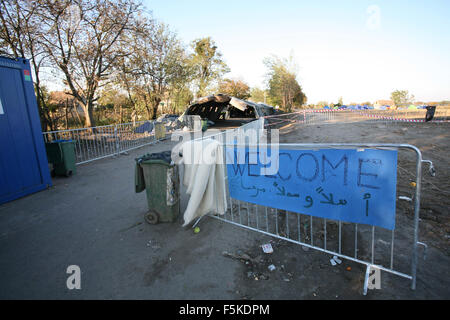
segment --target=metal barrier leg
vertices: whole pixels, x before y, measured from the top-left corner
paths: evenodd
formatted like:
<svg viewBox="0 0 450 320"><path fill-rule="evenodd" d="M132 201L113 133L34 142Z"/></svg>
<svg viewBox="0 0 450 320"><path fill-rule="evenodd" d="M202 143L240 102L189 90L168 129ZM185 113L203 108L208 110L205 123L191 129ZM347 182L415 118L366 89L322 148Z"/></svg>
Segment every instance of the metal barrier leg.
<svg viewBox="0 0 450 320"><path fill-rule="evenodd" d="M371 268L371 264L367 264L365 276L364 285L363 294L366 295L367 295L368 285L369 277Z"/></svg>
<svg viewBox="0 0 450 320"><path fill-rule="evenodd" d="M422 242L418 242L417 244L423 246L424 248L423 259L426 260L427 255L427 251L428 247L427 244L426 244Z"/></svg>
<svg viewBox="0 0 450 320"><path fill-rule="evenodd" d="M202 216L198 218L192 227L192 229L196 229L195 228L200 221L203 217L204 216Z"/></svg>

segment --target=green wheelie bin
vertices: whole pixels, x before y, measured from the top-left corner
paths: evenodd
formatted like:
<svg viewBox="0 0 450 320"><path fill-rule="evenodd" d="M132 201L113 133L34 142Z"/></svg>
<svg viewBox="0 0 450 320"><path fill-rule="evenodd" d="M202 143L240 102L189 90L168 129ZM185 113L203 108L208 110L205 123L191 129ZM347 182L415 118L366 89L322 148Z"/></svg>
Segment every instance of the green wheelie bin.
<svg viewBox="0 0 450 320"><path fill-rule="evenodd" d="M49 162L53 164L53 169L51 173L52 177L56 175L69 177L73 174L76 174L76 164L75 147L75 143L71 140L57 140L46 143L46 151Z"/></svg>
<svg viewBox="0 0 450 320"><path fill-rule="evenodd" d="M135 189L136 193L142 192L145 188L146 192L149 211L145 213L144 217L147 222L151 224L156 224L160 222L174 222L178 217L180 209L180 200L178 167L171 162L171 151L167 151L159 153L147 154L135 159L136 163L135 172Z"/></svg>

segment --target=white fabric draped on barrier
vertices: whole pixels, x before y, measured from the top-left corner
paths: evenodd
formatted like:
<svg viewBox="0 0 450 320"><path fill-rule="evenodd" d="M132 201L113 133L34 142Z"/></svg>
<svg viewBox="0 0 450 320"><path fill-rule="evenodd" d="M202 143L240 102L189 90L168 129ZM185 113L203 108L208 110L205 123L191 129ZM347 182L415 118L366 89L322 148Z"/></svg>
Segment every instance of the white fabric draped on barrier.
<svg viewBox="0 0 450 320"><path fill-rule="evenodd" d="M226 213L227 207L223 157L223 147L221 143L212 139L205 139L205 140L185 142L181 147L182 156L180 164L184 164L184 172L183 183L187 190L186 192L191 196L184 214L184 227L195 219L212 212L222 215Z"/></svg>

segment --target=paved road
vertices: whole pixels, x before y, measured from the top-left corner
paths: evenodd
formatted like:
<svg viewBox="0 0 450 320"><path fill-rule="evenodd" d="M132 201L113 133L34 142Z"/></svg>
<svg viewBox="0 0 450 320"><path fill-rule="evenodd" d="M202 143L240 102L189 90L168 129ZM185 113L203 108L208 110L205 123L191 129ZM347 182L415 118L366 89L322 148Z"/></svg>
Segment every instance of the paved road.
<svg viewBox="0 0 450 320"><path fill-rule="evenodd" d="M233 227L233 237L229 237L229 227L213 219L205 220L207 224L199 234L194 234L190 228L181 228L182 218L173 224L147 225L142 219L147 207L145 192L134 194L134 158L144 153L170 150L171 142L167 141L143 148L117 158L110 158L79 166L77 175L70 178L53 178L54 186L48 190L0 206L0 298L39 299L110 299L123 298L146 299L227 299L236 297L233 282L236 262L222 256L221 252L232 247L231 240L240 242L250 238L249 233ZM78 265L81 269L81 290L68 290L66 286L66 268L70 265ZM187 204L185 195L183 205Z"/></svg>

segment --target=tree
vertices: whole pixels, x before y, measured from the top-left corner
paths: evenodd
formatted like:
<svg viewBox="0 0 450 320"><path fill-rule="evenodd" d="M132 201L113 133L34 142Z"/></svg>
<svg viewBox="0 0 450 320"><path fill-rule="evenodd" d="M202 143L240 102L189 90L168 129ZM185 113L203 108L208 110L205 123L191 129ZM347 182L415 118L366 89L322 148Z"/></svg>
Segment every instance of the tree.
<svg viewBox="0 0 450 320"><path fill-rule="evenodd" d="M98 106L100 110L112 110L113 114L113 118L120 123L124 122L124 114L123 110L130 107L130 101L127 95L119 88L109 87L100 92L100 96L98 100Z"/></svg>
<svg viewBox="0 0 450 320"><path fill-rule="evenodd" d="M0 53L13 57L29 57L34 73L35 87L43 129L56 130L55 104L46 106L47 98L40 82L39 71L44 67L48 67L54 76L62 76L66 90L76 101L84 111L86 127L95 126L94 110L99 115L105 115L109 105L131 108L133 116L142 111L147 113L148 118L156 118L158 107L163 100L174 101L174 110L189 103L192 99L191 87L194 67L192 56L187 55L185 48L167 26L155 22L149 16L144 14L139 0L0 0ZM220 61L220 53L215 52L207 75L208 81L215 78L223 70L216 68ZM112 104L104 102L111 90L110 99L120 95L121 102Z"/></svg>
<svg viewBox="0 0 450 320"><path fill-rule="evenodd" d="M391 93L391 99L394 103L396 107L408 105L414 101L414 96L410 94L409 93L407 90L396 90Z"/></svg>
<svg viewBox="0 0 450 320"><path fill-rule="evenodd" d="M128 58L123 60L121 72L124 72L121 76L128 89L133 91L135 95L145 107L149 118L156 119L158 107L163 99L168 98L171 94L182 100L186 97L186 89L187 85L191 80L191 69L189 65L189 58L186 53L184 48L177 38L176 34L170 31L166 25L158 23L154 21L149 21L142 27L141 31L134 35L134 42L130 50L131 53Z"/></svg>
<svg viewBox="0 0 450 320"><path fill-rule="evenodd" d="M318 101L316 105L322 108L325 106L327 106L330 104L326 101Z"/></svg>
<svg viewBox="0 0 450 320"><path fill-rule="evenodd" d="M219 83L219 87L218 88L220 93L222 93L241 99L245 100L249 98L251 96L250 92L250 88L243 80L235 79L225 79Z"/></svg>
<svg viewBox="0 0 450 320"><path fill-rule="evenodd" d="M30 60L33 74L35 90L42 129L45 131L56 129L52 120L50 109L46 102L44 87L41 83L40 71L45 66L48 57L43 47L39 41L41 33L39 26L40 22L37 13L39 9L39 4L33 1L21 0L0 0L0 18L1 22L0 35L0 54L16 58L22 57Z"/></svg>
<svg viewBox="0 0 450 320"><path fill-rule="evenodd" d="M173 114L177 114L182 113L187 106L191 103L194 97L190 89L186 86L178 86L180 87L173 86L170 91L171 109L171 113Z"/></svg>
<svg viewBox="0 0 450 320"><path fill-rule="evenodd" d="M263 90L257 87L255 87L251 89L250 94L250 100L257 103L261 102L269 104L268 99L268 94L266 90Z"/></svg>
<svg viewBox="0 0 450 320"><path fill-rule="evenodd" d="M124 44L122 34L132 30L134 18L141 5L132 0L96 0L92 1L84 0L43 0L40 12L42 33L40 39L52 61L64 75L65 83L69 88L71 94L79 101L85 112L85 126L90 127L95 125L93 114L94 106L98 98L98 89L105 84L114 63L123 53L120 49Z"/></svg>
<svg viewBox="0 0 450 320"><path fill-rule="evenodd" d="M267 75L267 79L269 95L274 104L279 104L285 111L290 112L295 107L301 107L306 101L306 97L299 83L297 82L296 77L295 65L292 57L289 59L281 59L275 56L263 60L268 70Z"/></svg>
<svg viewBox="0 0 450 320"><path fill-rule="evenodd" d="M222 59L222 54L219 52L215 43L210 37L194 40L191 45L194 51L191 57L191 65L192 65L196 81L197 91L197 96L202 96L206 95L209 86L214 82L220 79L222 76L230 71L227 65Z"/></svg>

